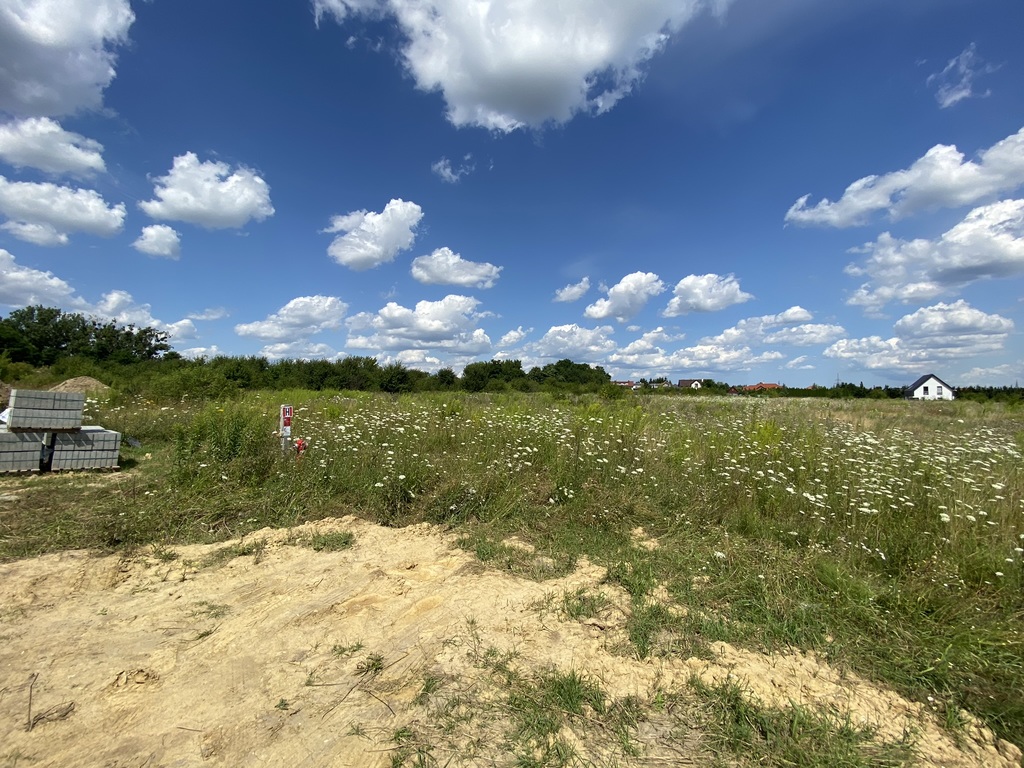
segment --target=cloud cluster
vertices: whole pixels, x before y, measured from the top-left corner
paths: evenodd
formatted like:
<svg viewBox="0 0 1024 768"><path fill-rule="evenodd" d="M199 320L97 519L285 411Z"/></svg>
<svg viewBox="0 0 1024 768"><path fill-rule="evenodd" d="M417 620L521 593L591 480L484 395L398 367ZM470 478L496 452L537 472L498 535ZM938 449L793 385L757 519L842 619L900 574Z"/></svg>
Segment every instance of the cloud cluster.
<svg viewBox="0 0 1024 768"><path fill-rule="evenodd" d="M53 174L68 174L80 177L85 177L105 171L105 164L102 156L103 146L98 142L62 128L59 123L49 118L43 117L10 122L0 126L0 159L17 168L31 167Z"/></svg>
<svg viewBox="0 0 1024 768"><path fill-rule="evenodd" d="M420 256L413 260L411 270L412 276L421 283L431 285L455 285L463 287L493 288L503 268L489 263L478 263L465 260L445 246L426 256Z"/></svg>
<svg viewBox="0 0 1024 768"><path fill-rule="evenodd" d="M406 68L420 90L441 92L446 102L448 120L456 126L477 126L501 132L569 121L575 114L605 113L639 84L646 65L686 23L708 7L722 13L732 0L649 0L640 4L613 0L495 0L485 3L467 3L462 0L312 0L318 23L329 16L341 24L351 15L393 16L405 37L401 54Z"/></svg>
<svg viewBox="0 0 1024 768"><path fill-rule="evenodd" d="M847 274L869 278L848 299L849 304L863 307L874 314L891 301L910 302L928 300L981 279L1015 276L1024 273L1024 199L1002 201L974 209L959 223L936 239L901 240L886 233L855 251L866 255L864 262L848 265Z"/></svg>
<svg viewBox="0 0 1024 768"><path fill-rule="evenodd" d="M895 336L885 339L879 336L838 340L824 351L826 357L849 361L864 369L896 372L921 371L929 367L962 359L966 356L978 355L1002 350L1014 324L1011 320L996 314L989 314L972 307L963 299L950 304L940 303L919 309L901 318L894 325Z"/></svg>
<svg viewBox="0 0 1024 768"><path fill-rule="evenodd" d="M108 205L99 193L93 190L72 188L51 183L15 182L0 175L0 214L8 219L0 228L25 241L38 245L51 246L68 244L70 232L82 232L102 236L111 236L121 231L126 213L124 204Z"/></svg>
<svg viewBox="0 0 1024 768"><path fill-rule="evenodd" d="M98 109L102 104L102 93L115 76L115 47L125 42L134 17L128 0L16 0L0 5L0 111L20 116L67 115L83 109Z"/></svg>
<svg viewBox="0 0 1024 768"><path fill-rule="evenodd" d="M56 307L124 325L134 325L138 327L149 327L169 333L173 342L196 338L196 329L192 320L187 318L174 322L165 322L153 316L150 304L138 304L129 292L115 289L104 294L98 303L92 304L77 294L70 284L48 271L44 272L17 264L14 255L0 247L0 305L21 307L38 304Z"/></svg>
<svg viewBox="0 0 1024 768"><path fill-rule="evenodd" d="M0 247L0 305L19 307L38 304L49 306L68 306L75 303L74 290L68 283L48 271L44 272L17 264L14 255Z"/></svg>
<svg viewBox="0 0 1024 768"><path fill-rule="evenodd" d="M398 253L411 247L415 239L416 228L423 216L422 208L415 203L393 198L380 213L362 210L332 217L330 225L321 232L337 235L328 248L328 254L339 264L358 271L374 268L394 260Z"/></svg>
<svg viewBox="0 0 1024 768"><path fill-rule="evenodd" d="M925 209L971 205L995 195L1010 192L1024 184L1024 128L979 153L978 161L969 160L954 146L937 144L908 168L881 175L866 176L849 185L840 199L834 202L824 199L812 206L807 205L810 195L802 196L787 212L785 220L796 224L846 227L865 224L873 212L886 211L894 219Z"/></svg>
<svg viewBox="0 0 1024 768"><path fill-rule="evenodd" d="M420 301L411 309L390 301L376 313L359 313L347 321L350 332L346 346L350 348L396 352L413 349L443 350L450 353L465 355L480 355L490 353L491 340L477 324L486 314L477 311L480 302L474 298L460 295L449 295L438 301Z"/></svg>
<svg viewBox="0 0 1024 768"><path fill-rule="evenodd" d="M140 202L139 207L151 218L191 223L210 229L241 228L251 220L261 221L274 213L268 184L252 170L244 167L233 169L226 163L218 161L200 161L195 153L187 152L174 158L172 167L168 174L154 180L154 199Z"/></svg>
<svg viewBox="0 0 1024 768"><path fill-rule="evenodd" d="M238 324L234 329L239 336L253 337L266 341L282 342L291 341L305 341L308 337L326 330L338 329L348 309L348 305L336 297L320 295L295 297L277 311L261 321Z"/></svg>

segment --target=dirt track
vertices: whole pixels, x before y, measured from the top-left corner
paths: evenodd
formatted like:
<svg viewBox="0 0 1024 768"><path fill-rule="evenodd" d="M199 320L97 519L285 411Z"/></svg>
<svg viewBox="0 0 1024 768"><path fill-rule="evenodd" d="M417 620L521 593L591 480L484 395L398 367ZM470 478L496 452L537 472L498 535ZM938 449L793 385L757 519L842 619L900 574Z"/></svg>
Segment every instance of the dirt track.
<svg viewBox="0 0 1024 768"><path fill-rule="evenodd" d="M612 700L634 695L647 704L660 692L685 692L693 672L712 682L733 674L766 704L811 703L850 713L853 723L874 726L880 738L898 739L906 727L917 732L922 765L1018 767L1021 752L978 727L959 749L919 705L820 663L811 655L765 656L717 644L715 661L664 659L638 660L625 655L627 596L603 580L604 570L584 562L568 577L539 583L486 569L441 531L426 525L394 530L347 518L320 522L289 531L261 531L246 540L268 542L264 551L213 565L201 565L221 545L178 547L174 561L143 554L129 559L70 552L0 565L0 766L387 766L401 748L428 750L438 765L511 765L514 758L502 688L483 660L501 658L527 673L553 668L585 671ZM702 765L709 759L702 737L671 712L653 712L633 736L641 754L632 757L616 752L616 741L582 719L560 733L591 764ZM611 603L598 620L568 621L554 608L563 593L582 587L605 593ZM319 552L289 543L312 533L341 529L355 532L355 546L339 552ZM440 682L437 692L420 696L427 677ZM380 654L381 669L367 668L372 654Z"/></svg>

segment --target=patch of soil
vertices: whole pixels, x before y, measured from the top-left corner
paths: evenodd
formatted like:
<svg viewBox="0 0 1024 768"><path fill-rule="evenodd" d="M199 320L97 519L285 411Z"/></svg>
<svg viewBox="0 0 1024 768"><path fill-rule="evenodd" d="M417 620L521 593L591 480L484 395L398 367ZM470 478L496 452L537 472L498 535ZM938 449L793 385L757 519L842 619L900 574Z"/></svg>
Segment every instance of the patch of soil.
<svg viewBox="0 0 1024 768"><path fill-rule="evenodd" d="M109 386L91 377L85 376L70 378L48 389L49 391L60 392L90 393L96 391L104 391L110 389Z"/></svg>
<svg viewBox="0 0 1024 768"><path fill-rule="evenodd" d="M630 654L626 626L630 597L605 581L606 571L583 560L572 574L540 583L485 568L441 529L426 525L390 530L351 517L252 534L239 544L181 546L126 558L73 551L0 565L0 761L51 766L197 765L388 766L404 750L423 749L441 766L514 766L513 708L507 706L507 679L495 670L515 669L523 680L552 669L577 670L598 682L609 700L634 696L646 706L670 693L692 701L688 681L696 673L709 684L732 678L768 707L815 706L876 729L877 737L893 741L913 732L921 765L1019 767L1021 751L977 725L961 734L959 747L928 710L855 675L841 674L808 652L767 656L716 643L712 661L671 657L640 660ZM558 735L575 748L583 765L703 765L714 761L705 742L681 709L653 710L630 737L637 754L622 753L618 737L591 717L580 717ZM558 610L563 594L581 589L603 592L609 603L600 621L569 621ZM341 552L316 551L299 543L334 531L351 531L356 543ZM210 557L230 546L241 557Z"/></svg>

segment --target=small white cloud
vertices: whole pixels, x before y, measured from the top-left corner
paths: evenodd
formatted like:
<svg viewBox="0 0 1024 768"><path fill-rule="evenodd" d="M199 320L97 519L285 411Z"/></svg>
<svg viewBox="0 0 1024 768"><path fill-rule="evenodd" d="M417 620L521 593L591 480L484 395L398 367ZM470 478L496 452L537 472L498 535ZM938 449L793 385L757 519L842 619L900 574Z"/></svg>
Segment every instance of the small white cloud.
<svg viewBox="0 0 1024 768"><path fill-rule="evenodd" d="M655 273L634 272L624 277L607 291L607 298L600 299L587 307L584 312L585 316L592 319L601 319L614 318L621 322L626 322L642 310L649 299L662 293L667 288Z"/></svg>
<svg viewBox="0 0 1024 768"><path fill-rule="evenodd" d="M752 295L741 290L738 280L733 275L723 276L710 273L703 275L690 275L680 280L675 287L673 297L662 314L667 317L683 315L693 312L707 312L718 311L754 298Z"/></svg>
<svg viewBox="0 0 1024 768"><path fill-rule="evenodd" d="M432 164L431 169L441 180L447 183L454 184L458 183L461 178L471 173L475 170L475 164L470 163L471 155L467 155L462 164L454 168L448 158L444 157Z"/></svg>
<svg viewBox="0 0 1024 768"><path fill-rule="evenodd" d="M328 248L328 254L339 264L358 271L369 269L393 261L399 252L409 249L414 241L416 228L424 215L419 205L399 199L392 199L381 213L362 210L332 217L330 225L321 232L326 233L343 233L334 239Z"/></svg>
<svg viewBox="0 0 1024 768"><path fill-rule="evenodd" d="M4 3L0 17L0 111L22 116L61 115L101 108L103 91L114 78L116 57L112 49L126 42L134 16L128 0L14 0Z"/></svg>
<svg viewBox="0 0 1024 768"><path fill-rule="evenodd" d="M230 315L229 314L228 310L222 307L215 308L210 308L197 313L193 313L186 316L190 319L200 321L212 321L222 319Z"/></svg>
<svg viewBox="0 0 1024 768"><path fill-rule="evenodd" d="M507 332L502 336L497 346L504 349L518 345L527 336L532 332L532 328L524 330L521 325L515 329Z"/></svg>
<svg viewBox="0 0 1024 768"><path fill-rule="evenodd" d="M971 205L995 195L1012 191L1024 184L1024 128L979 153L978 161L968 160L954 146L936 145L908 168L879 176L866 176L849 185L840 199L835 202L825 199L812 206L807 205L810 195L802 196L787 212L785 220L797 224L848 227L867 223L871 214L885 210L895 219L926 209Z"/></svg>
<svg viewBox="0 0 1024 768"><path fill-rule="evenodd" d="M936 86L936 99L942 109L950 107L968 98L986 97L990 95L990 91L979 92L975 91L975 80L980 76L998 71L998 67L984 62L976 52L976 45L972 42L963 52L951 59L943 70L927 77L927 84Z"/></svg>
<svg viewBox="0 0 1024 768"><path fill-rule="evenodd" d="M0 214L10 220L3 227L16 237L41 245L62 245L68 242L68 233L79 232L102 236L111 236L121 231L126 212L124 204L109 206L98 192L88 189L76 189L51 183L13 182L0 175Z"/></svg>
<svg viewBox="0 0 1024 768"><path fill-rule="evenodd" d="M590 278L585 276L580 282L574 284L570 284L556 291L554 299L555 302L573 302L583 297L590 290Z"/></svg>
<svg viewBox="0 0 1024 768"><path fill-rule="evenodd" d="M799 356L789 361L785 366L786 369L795 370L811 370L816 369L814 365L807 362L809 358L806 356Z"/></svg>
<svg viewBox="0 0 1024 768"><path fill-rule="evenodd" d="M428 256L417 257L412 263L411 272L413 277L421 283L431 285L455 285L463 287L492 288L500 275L502 268L489 263L468 262L446 247L441 247Z"/></svg>
<svg viewBox="0 0 1024 768"><path fill-rule="evenodd" d="M75 133L64 130L59 123L51 119L43 117L14 121L0 126L0 158L17 168L29 167L53 174L68 174L85 177L105 171L105 165L102 156L103 147L100 143Z"/></svg>
<svg viewBox="0 0 1024 768"><path fill-rule="evenodd" d="M143 228L139 237L131 244L136 250L151 256L167 258L177 260L180 254L180 237L178 232L168 225L151 225Z"/></svg>
<svg viewBox="0 0 1024 768"><path fill-rule="evenodd" d="M0 225L0 229L8 232L18 239L32 244L46 247L61 246L67 245L70 241L69 235L56 230L53 226L48 224L9 221Z"/></svg>
<svg viewBox="0 0 1024 768"><path fill-rule="evenodd" d="M324 331L339 328L349 306L337 298L331 296L315 295L295 298L264 320L236 325L234 329L238 335L256 338L267 341L285 342L285 340L304 341L310 336Z"/></svg>
<svg viewBox="0 0 1024 768"><path fill-rule="evenodd" d="M139 202L139 207L151 218L192 223L208 229L240 228L252 220L261 221L275 213L270 198L269 185L252 170L244 167L233 169L227 163L216 161L200 162L196 154L187 152L174 158L172 167L168 174L154 180L154 200Z"/></svg>

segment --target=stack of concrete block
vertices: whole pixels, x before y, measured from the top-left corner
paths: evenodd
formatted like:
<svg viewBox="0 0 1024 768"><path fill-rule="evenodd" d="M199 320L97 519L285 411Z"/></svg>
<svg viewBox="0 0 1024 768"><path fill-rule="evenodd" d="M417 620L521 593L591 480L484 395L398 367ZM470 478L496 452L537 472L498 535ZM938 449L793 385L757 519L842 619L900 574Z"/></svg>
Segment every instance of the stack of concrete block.
<svg viewBox="0 0 1024 768"><path fill-rule="evenodd" d="M6 426L0 425L0 472L39 471L43 454L44 436L40 433L19 433L7 431Z"/></svg>
<svg viewBox="0 0 1024 768"><path fill-rule="evenodd" d="M14 389L11 393L8 420L8 429L12 431L40 431L51 432L76 431L82 427L83 412L85 397L84 393L68 393Z"/></svg>
<svg viewBox="0 0 1024 768"><path fill-rule="evenodd" d="M84 426L77 432L55 434L51 470L116 468L117 464L121 437L120 433L104 429L97 426Z"/></svg>
<svg viewBox="0 0 1024 768"><path fill-rule="evenodd" d="M0 472L117 468L121 434L98 426L82 426L85 395L81 393L66 393L14 389L11 393L6 425L0 425Z"/></svg>

